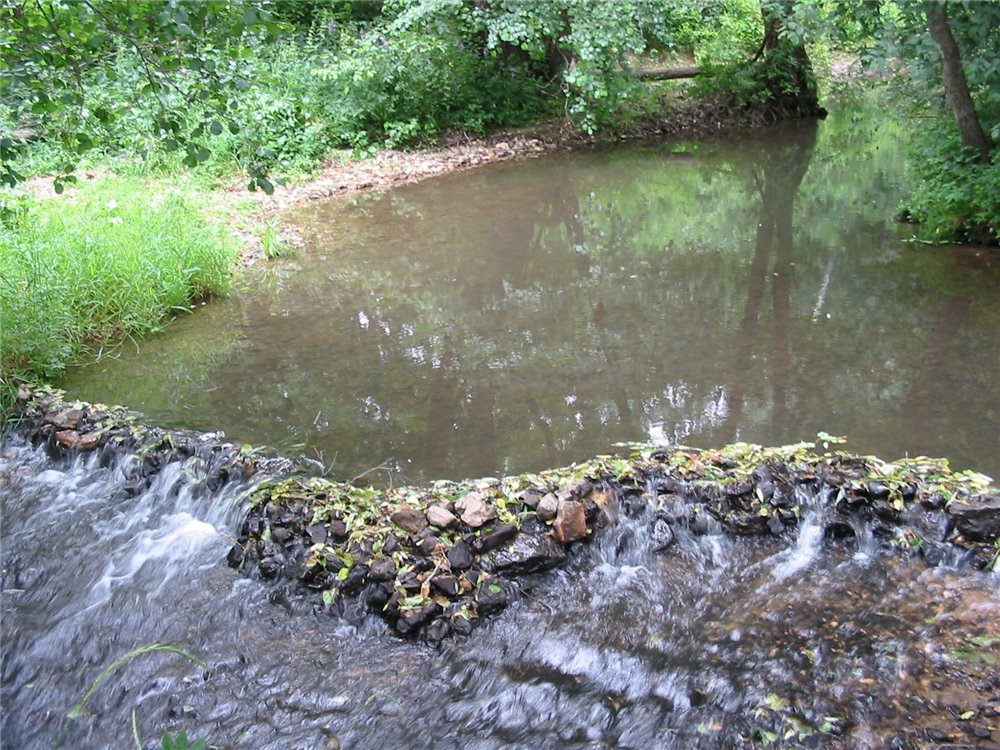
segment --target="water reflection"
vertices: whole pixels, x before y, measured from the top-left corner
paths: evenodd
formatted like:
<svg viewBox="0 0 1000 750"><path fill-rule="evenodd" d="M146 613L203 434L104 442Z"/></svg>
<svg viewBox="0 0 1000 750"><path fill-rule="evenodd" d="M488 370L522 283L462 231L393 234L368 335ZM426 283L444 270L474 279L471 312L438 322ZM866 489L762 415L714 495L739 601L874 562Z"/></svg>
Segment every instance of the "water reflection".
<svg viewBox="0 0 1000 750"><path fill-rule="evenodd" d="M199 311L133 351L70 376L65 386L82 398L128 404L169 425L226 430L231 438L311 454L348 479L389 459L408 480L532 470L608 451L613 441L655 438L704 446L742 439L773 443L807 439L820 430L848 434L856 449L894 456L916 451L951 456L956 463L1000 474L999 394L992 377L1000 364L999 264L986 254L904 244L892 221L904 168L901 134L892 123L846 109L822 123L795 124L731 142L655 144L555 157L522 165L501 165L339 203L317 204L297 217L309 239L306 253L251 280L254 290Z"/></svg>

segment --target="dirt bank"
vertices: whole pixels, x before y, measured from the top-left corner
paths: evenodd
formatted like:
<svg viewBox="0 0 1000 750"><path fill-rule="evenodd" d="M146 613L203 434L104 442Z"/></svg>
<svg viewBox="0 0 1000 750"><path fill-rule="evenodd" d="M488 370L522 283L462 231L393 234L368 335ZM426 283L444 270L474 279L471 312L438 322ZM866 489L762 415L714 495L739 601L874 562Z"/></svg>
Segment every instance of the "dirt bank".
<svg viewBox="0 0 1000 750"><path fill-rule="evenodd" d="M616 136L589 135L565 120L552 121L478 137L462 133L448 134L439 145L416 150L382 149L369 156L357 157L345 153L343 158L327 162L313 178L301 183L275 186L274 194L250 193L250 197L269 218L278 220L284 211L317 200L387 189L443 174L472 169L494 163L532 159L549 153L594 147L603 144L650 138L681 137L703 137L724 132L730 133L774 124L768 110L736 105L725 96L693 98L673 94L668 98L658 116L627 123ZM230 226L241 240L240 266L248 266L264 256L259 227L236 217ZM248 196L243 181L230 185L225 192L227 202L246 200ZM280 240L294 247L301 244L293 226L281 225Z"/></svg>

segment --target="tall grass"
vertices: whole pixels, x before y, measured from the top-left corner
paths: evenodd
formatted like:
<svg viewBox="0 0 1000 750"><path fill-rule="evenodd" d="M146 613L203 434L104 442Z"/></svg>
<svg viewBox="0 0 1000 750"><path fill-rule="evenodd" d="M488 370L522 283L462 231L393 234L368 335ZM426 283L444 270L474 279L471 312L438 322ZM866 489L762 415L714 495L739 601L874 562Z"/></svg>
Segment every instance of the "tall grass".
<svg viewBox="0 0 1000 750"><path fill-rule="evenodd" d="M220 230L201 217L196 206L205 205L207 196L187 185L182 192L168 184L135 178L107 177L55 198L25 199L18 216L0 227L0 379L8 384L16 377L41 381L56 376L69 365L85 359L126 337L157 330L173 312L188 309L193 302L226 291L236 250Z"/></svg>

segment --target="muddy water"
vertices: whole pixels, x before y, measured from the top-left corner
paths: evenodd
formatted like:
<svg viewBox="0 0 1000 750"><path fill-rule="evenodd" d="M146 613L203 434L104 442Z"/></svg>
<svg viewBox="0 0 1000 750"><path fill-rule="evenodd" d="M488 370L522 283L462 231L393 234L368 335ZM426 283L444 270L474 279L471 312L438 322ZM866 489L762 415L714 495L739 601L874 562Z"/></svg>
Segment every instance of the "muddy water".
<svg viewBox="0 0 1000 750"><path fill-rule="evenodd" d="M289 748L565 748L572 749L757 747L773 734L786 746L867 748L996 747L1000 739L1000 675L997 670L1000 614L997 577L962 569L957 555L931 570L916 556L882 550L863 534L849 544L822 540L821 506L806 510L800 530L781 540L739 539L710 533L696 537L677 526L678 542L663 555L649 551L648 519L624 519L595 543L581 546L566 569L539 576L510 608L466 639L446 642L440 651L389 635L381 621L348 602L336 614L282 597L260 581L245 579L223 563L238 523L238 487L210 494L203 483L207 467L196 458L168 465L150 489L134 497L125 479L129 460L57 462L11 437L0 450L0 480L3 484L3 747L121 748L131 746L133 712L143 748L159 747L161 733L183 731L216 747L285 750ZM66 714L115 658L149 643L168 643L204 660L209 672L176 655L155 652L136 658L112 673L88 701L86 717L70 720Z"/></svg>
<svg viewBox="0 0 1000 750"><path fill-rule="evenodd" d="M85 400L127 404L160 424L226 432L231 439L308 455L343 479L382 465L400 481L516 473L604 453L616 441L659 439L709 447L738 439L776 444L808 439L821 430L850 437L849 448L893 458L913 453L948 456L954 466L1000 475L1000 387L1000 259L987 251L911 244L909 228L892 223L905 182L904 135L899 126L853 104L818 124L793 124L756 135L715 141L648 144L494 166L373 195L313 206L293 217L307 239L307 249L250 276L242 293L180 319L160 334L67 378L64 387Z"/></svg>

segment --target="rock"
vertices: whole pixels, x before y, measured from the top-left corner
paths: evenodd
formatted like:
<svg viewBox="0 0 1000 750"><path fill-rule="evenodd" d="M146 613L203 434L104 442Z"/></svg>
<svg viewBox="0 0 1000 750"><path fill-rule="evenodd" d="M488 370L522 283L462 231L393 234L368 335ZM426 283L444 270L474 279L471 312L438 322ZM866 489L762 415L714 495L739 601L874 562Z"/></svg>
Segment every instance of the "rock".
<svg viewBox="0 0 1000 750"><path fill-rule="evenodd" d="M396 624L397 629L400 633L405 635L418 629L419 627L438 615L442 612L441 607L433 603L422 607L414 609L401 609L399 619Z"/></svg>
<svg viewBox="0 0 1000 750"><path fill-rule="evenodd" d="M566 500L559 505L553 529L555 538L559 543L564 545L583 538L587 535L586 515L584 505L580 502Z"/></svg>
<svg viewBox="0 0 1000 750"><path fill-rule="evenodd" d="M428 525L428 521L425 515L421 511L411 508L400 508L392 513L390 517L392 522L410 534L415 534L419 532Z"/></svg>
<svg viewBox="0 0 1000 750"><path fill-rule="evenodd" d="M920 502L922 508L928 511L938 511L944 508L946 504L946 499L939 493L935 493L927 497L922 498Z"/></svg>
<svg viewBox="0 0 1000 750"><path fill-rule="evenodd" d="M434 505L429 507L426 513L427 520L431 525L442 529L449 528L458 523L458 518L447 509L439 505Z"/></svg>
<svg viewBox="0 0 1000 750"><path fill-rule="evenodd" d="M501 610L507 605L507 594L503 587L497 578L493 577L487 577L479 587L476 592L475 598L479 614L487 614Z"/></svg>
<svg viewBox="0 0 1000 750"><path fill-rule="evenodd" d="M454 633L458 635L466 636L470 635L473 629L472 621L466 617L461 615L456 615L451 618L451 627Z"/></svg>
<svg viewBox="0 0 1000 750"><path fill-rule="evenodd" d="M559 502L555 494L549 493L540 499L536 508L536 512L539 518L543 521L549 521L555 518L558 510Z"/></svg>
<svg viewBox="0 0 1000 750"><path fill-rule="evenodd" d="M518 530L515 526L504 524L497 527L494 531L475 540L474 544L476 551L482 554L497 548L505 544L518 535Z"/></svg>
<svg viewBox="0 0 1000 750"><path fill-rule="evenodd" d="M593 484L588 479L578 479L567 486L566 490L570 498L582 498L588 495L593 488Z"/></svg>
<svg viewBox="0 0 1000 750"><path fill-rule="evenodd" d="M348 531L345 522L339 519L330 520L329 529L331 535L339 539L345 539L348 535Z"/></svg>
<svg viewBox="0 0 1000 750"><path fill-rule="evenodd" d="M653 524L650 534L653 552L661 552L665 550L674 543L675 537L672 528L668 522L662 518L658 518Z"/></svg>
<svg viewBox="0 0 1000 750"><path fill-rule="evenodd" d="M306 532L309 537L312 544L319 544L325 542L327 538L327 527L323 524L312 524L306 530Z"/></svg>
<svg viewBox="0 0 1000 750"><path fill-rule="evenodd" d="M420 541L419 545L422 552L425 556L430 557L441 543L441 541L436 537L432 535L429 535Z"/></svg>
<svg viewBox="0 0 1000 750"><path fill-rule="evenodd" d="M723 520L723 526L726 531L739 535L757 535L767 533L769 529L768 522L768 516L761 516L757 513L735 513Z"/></svg>
<svg viewBox="0 0 1000 750"><path fill-rule="evenodd" d="M472 492L455 503L456 508L460 513L461 520L472 528L479 528L491 520L496 519L496 509L491 505L487 504L482 493Z"/></svg>
<svg viewBox="0 0 1000 750"><path fill-rule="evenodd" d="M460 541L451 547L446 554L450 565L453 570L466 570L472 566L474 559L471 549L464 541Z"/></svg>
<svg viewBox="0 0 1000 750"><path fill-rule="evenodd" d="M370 587L367 592L365 598L367 604L369 608L377 612L381 612L395 592L394 587L390 584L384 581L382 584Z"/></svg>
<svg viewBox="0 0 1000 750"><path fill-rule="evenodd" d="M55 413L46 415L43 423L53 425L57 431L72 430L76 430L78 426L80 419L84 416L84 412L80 409L70 408L65 408Z"/></svg>
<svg viewBox="0 0 1000 750"><path fill-rule="evenodd" d="M447 575L439 575L431 578L431 584L443 593L449 596L456 596L460 591L461 587L459 581L455 576Z"/></svg>
<svg viewBox="0 0 1000 750"><path fill-rule="evenodd" d="M278 576L282 568L281 563L273 557L265 557L259 561L258 566L259 571L262 577L266 579L272 579Z"/></svg>
<svg viewBox="0 0 1000 750"><path fill-rule="evenodd" d="M382 554L389 555L395 552L399 547L399 541L394 533L389 533L386 538L382 548Z"/></svg>
<svg viewBox="0 0 1000 750"><path fill-rule="evenodd" d="M382 557L372 561L369 570L370 577L375 581L384 582L395 580L397 570L394 561L389 557Z"/></svg>
<svg viewBox="0 0 1000 750"><path fill-rule="evenodd" d="M440 617L432 622L425 630L425 637L428 643L435 646L441 643L448 635L450 631L450 624L446 618Z"/></svg>
<svg viewBox="0 0 1000 750"><path fill-rule="evenodd" d="M988 542L1000 537L1000 497L990 497L981 502L973 504L955 502L948 506L947 511L951 517L954 528L964 540L975 542Z"/></svg>
<svg viewBox="0 0 1000 750"><path fill-rule="evenodd" d="M81 451L92 451L100 445L100 436L96 433L91 433L81 434L75 431L66 429L55 432L55 440L60 444L71 449Z"/></svg>
<svg viewBox="0 0 1000 750"><path fill-rule="evenodd" d="M227 561L230 566L237 569L241 568L245 558L245 552L243 546L239 544L237 544L232 547L227 555Z"/></svg>
<svg viewBox="0 0 1000 750"><path fill-rule="evenodd" d="M866 488L869 496L874 499L888 498L890 494L889 487L880 482L872 481L867 483Z"/></svg>
<svg viewBox="0 0 1000 750"><path fill-rule="evenodd" d="M927 539L922 539L920 544L919 551L920 555L928 565L934 567L938 566L948 558L949 551L954 548L947 544Z"/></svg>
<svg viewBox="0 0 1000 750"><path fill-rule="evenodd" d="M530 489L521 493L519 498L524 505L531 509L536 509L543 494L541 491L534 489Z"/></svg>
<svg viewBox="0 0 1000 750"><path fill-rule="evenodd" d="M516 574L528 574L552 569L561 564L566 558L566 552L562 545L558 543L549 535L535 535L520 533L508 547L496 551L492 558L493 570Z"/></svg>

